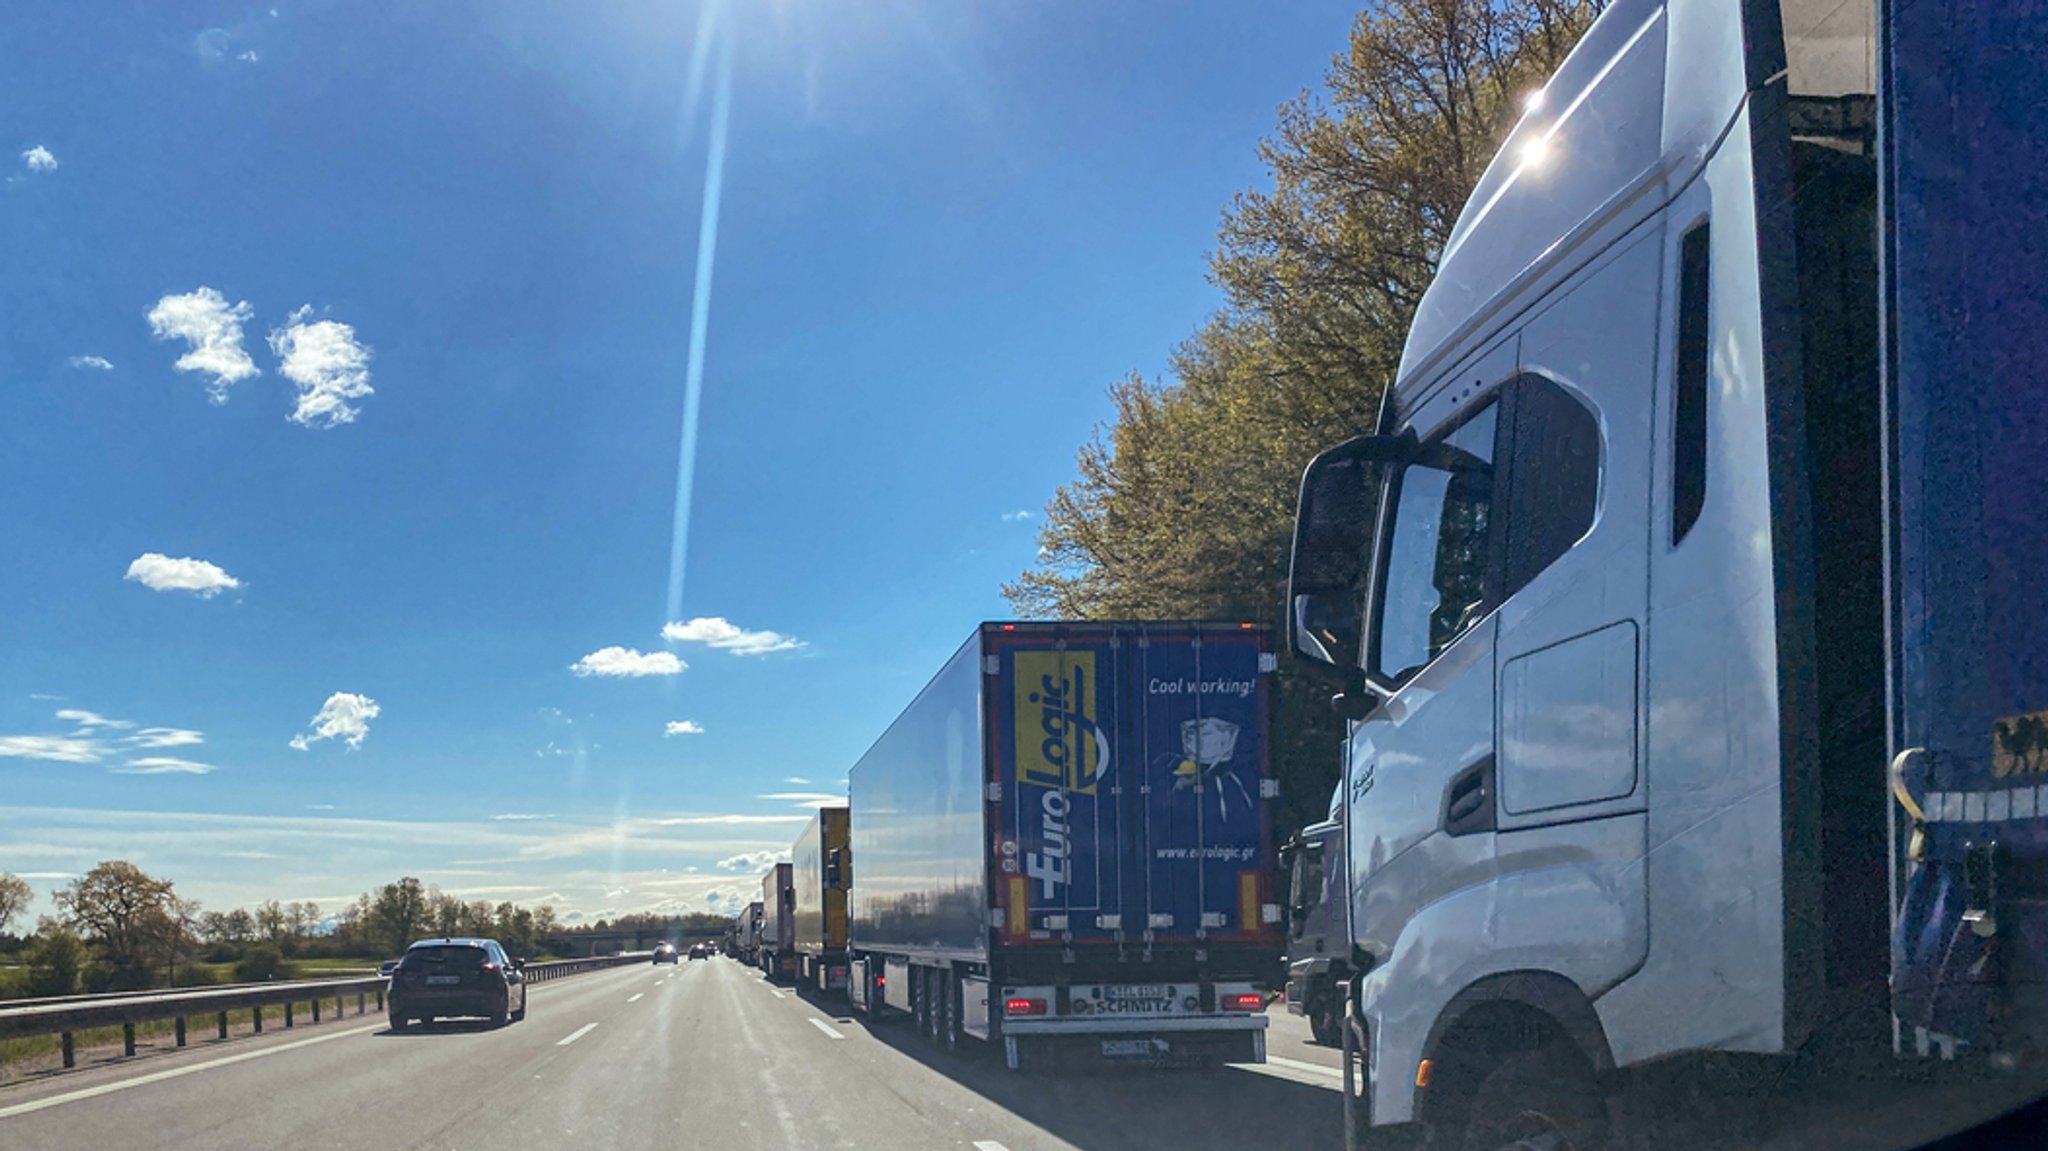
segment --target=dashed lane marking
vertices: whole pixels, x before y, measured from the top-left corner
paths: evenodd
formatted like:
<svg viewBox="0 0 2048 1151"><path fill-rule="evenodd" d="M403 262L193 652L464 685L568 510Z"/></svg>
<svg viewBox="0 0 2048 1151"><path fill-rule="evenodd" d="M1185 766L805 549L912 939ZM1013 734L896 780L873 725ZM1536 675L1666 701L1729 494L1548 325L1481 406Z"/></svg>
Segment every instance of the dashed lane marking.
<svg viewBox="0 0 2048 1151"><path fill-rule="evenodd" d="M630 997L627 1001L629 1003L635 1002L644 997L644 993L636 993Z"/></svg>
<svg viewBox="0 0 2048 1151"><path fill-rule="evenodd" d="M556 1046L566 1046L574 1042L590 1032L599 1025L595 1022L586 1024L557 1042Z"/></svg>
<svg viewBox="0 0 2048 1151"><path fill-rule="evenodd" d="M808 1021L831 1039L840 1040L845 1038L844 1034L840 1032L819 1018L811 1017Z"/></svg>

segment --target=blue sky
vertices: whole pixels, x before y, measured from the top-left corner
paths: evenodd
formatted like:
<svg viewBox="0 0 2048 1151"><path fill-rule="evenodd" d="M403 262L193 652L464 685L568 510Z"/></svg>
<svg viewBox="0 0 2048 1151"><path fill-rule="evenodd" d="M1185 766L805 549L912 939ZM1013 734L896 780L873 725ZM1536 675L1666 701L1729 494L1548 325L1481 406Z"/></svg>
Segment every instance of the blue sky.
<svg viewBox="0 0 2048 1151"><path fill-rule="evenodd" d="M1341 4L763 0L707 14L694 3L15 6L0 12L0 40L15 46L0 88L0 526L10 553L0 585L0 868L29 876L39 895L102 858L129 858L215 908L273 897L334 903L404 873L473 897L553 903L570 914L729 904L894 715L978 621L1007 614L997 588L1032 560L1038 511L1107 407L1103 386L1133 368L1152 374L1219 299L1202 272L1229 195L1262 182L1255 142L1343 44L1353 9ZM703 310L702 375L681 602L668 602L693 309ZM723 59L730 74L709 303L695 291Z"/></svg>

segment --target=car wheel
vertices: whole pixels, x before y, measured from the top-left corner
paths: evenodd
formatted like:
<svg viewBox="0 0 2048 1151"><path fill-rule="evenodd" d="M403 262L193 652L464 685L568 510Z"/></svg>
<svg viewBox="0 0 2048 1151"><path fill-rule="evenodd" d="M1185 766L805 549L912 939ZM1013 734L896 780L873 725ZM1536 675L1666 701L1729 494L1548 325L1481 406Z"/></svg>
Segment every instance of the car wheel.
<svg viewBox="0 0 2048 1151"><path fill-rule="evenodd" d="M526 997L522 994L519 1008L515 1011L511 1013L509 1017L512 1022L520 1022L525 1019L527 1011Z"/></svg>
<svg viewBox="0 0 2048 1151"><path fill-rule="evenodd" d="M403 1031L408 1029L413 1021L406 1016L394 1014L389 1021L389 1028L393 1031Z"/></svg>
<svg viewBox="0 0 2048 1151"><path fill-rule="evenodd" d="M496 1007L489 1016L489 1021L492 1028L502 1028L510 1021L509 1011L504 1007Z"/></svg>

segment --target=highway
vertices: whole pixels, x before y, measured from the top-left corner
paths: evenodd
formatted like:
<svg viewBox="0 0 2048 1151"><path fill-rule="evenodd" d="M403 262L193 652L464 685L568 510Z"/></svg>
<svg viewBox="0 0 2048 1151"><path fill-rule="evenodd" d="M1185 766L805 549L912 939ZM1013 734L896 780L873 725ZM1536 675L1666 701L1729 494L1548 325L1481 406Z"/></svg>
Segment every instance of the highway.
<svg viewBox="0 0 2048 1151"><path fill-rule="evenodd" d="M1341 1146L1335 1054L1309 1044L1302 1022L1275 1009L1267 1066L1198 1072L1109 1069L1046 1076L1010 1074L991 1054L950 1057L926 1047L903 1021L870 1027L838 1002L811 999L767 983L757 971L723 958L668 966L630 966L534 987L527 1020L499 1030L460 1021L394 1034L377 1015L52 1076L0 1090L0 1147L15 1149L140 1147L202 1151L244 1148L494 1149L513 1147L715 1147L740 1151L797 1148L1009 1149L1230 1148Z"/></svg>

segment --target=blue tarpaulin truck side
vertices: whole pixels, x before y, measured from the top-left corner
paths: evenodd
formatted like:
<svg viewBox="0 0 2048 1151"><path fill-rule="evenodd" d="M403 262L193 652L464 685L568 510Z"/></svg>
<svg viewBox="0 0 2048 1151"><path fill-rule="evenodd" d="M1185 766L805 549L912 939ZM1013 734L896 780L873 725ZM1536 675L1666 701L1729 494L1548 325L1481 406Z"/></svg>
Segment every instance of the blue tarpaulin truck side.
<svg viewBox="0 0 2048 1151"><path fill-rule="evenodd" d="M1246 624L1168 623L984 623L852 769L849 780L852 854L861 863L852 888L850 994L859 1010L908 1012L928 1037L950 1048L967 1039L1001 1043L1010 1066L1086 1057L1161 1062L1264 1059L1264 991L1276 985L1282 944L1270 816L1276 791L1267 763L1272 661L1263 632Z"/></svg>

